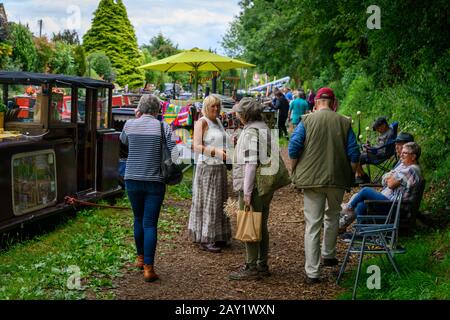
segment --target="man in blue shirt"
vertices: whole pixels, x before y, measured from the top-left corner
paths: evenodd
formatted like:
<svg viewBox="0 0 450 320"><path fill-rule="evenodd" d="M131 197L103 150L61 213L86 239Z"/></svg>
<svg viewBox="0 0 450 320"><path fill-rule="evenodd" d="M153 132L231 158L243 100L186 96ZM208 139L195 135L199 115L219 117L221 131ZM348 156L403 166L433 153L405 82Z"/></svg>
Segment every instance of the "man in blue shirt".
<svg viewBox="0 0 450 320"><path fill-rule="evenodd" d="M331 108L335 101L334 92L329 88L321 88L316 94L316 111L304 116L292 135L288 148L292 166L292 181L298 189L303 189L304 199L305 233L305 261L306 283L311 284L320 282L320 257L322 256L324 266L333 266L338 264L336 257L336 245L339 226L339 216L341 209L341 205L345 191L353 185L354 171L359 160L360 154L355 135L351 127L351 120L334 112ZM320 234L323 223L324 227L323 246L320 246Z"/></svg>
<svg viewBox="0 0 450 320"><path fill-rule="evenodd" d="M291 90L289 89L291 88L285 87L283 90L285 96L288 101L291 102L294 98Z"/></svg>

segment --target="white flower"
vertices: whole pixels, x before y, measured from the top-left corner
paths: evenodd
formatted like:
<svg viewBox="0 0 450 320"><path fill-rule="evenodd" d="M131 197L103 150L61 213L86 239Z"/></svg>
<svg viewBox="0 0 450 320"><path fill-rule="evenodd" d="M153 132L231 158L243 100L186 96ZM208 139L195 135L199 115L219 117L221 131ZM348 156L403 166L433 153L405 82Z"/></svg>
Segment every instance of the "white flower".
<svg viewBox="0 0 450 320"><path fill-rule="evenodd" d="M357 115L360 115L361 113L361 111L357 111Z"/></svg>
<svg viewBox="0 0 450 320"><path fill-rule="evenodd" d="M359 138L361 141L363 139L363 135L360 135Z"/></svg>
<svg viewBox="0 0 450 320"><path fill-rule="evenodd" d="M368 127L366 127L365 130L368 131L371 129Z"/></svg>

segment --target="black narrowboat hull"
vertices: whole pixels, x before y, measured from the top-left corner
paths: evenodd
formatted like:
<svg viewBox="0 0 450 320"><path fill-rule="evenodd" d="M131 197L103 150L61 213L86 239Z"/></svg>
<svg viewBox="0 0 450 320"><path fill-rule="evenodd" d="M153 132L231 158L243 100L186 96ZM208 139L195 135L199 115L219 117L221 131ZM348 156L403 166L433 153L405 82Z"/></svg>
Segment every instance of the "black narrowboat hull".
<svg viewBox="0 0 450 320"><path fill-rule="evenodd" d="M108 185L108 190L98 191L87 190L83 195L77 187L77 159L74 141L69 138L51 140L40 140L38 141L30 139L15 141L0 142L0 232L6 231L24 223L27 223L51 215L75 209L72 205L65 204L65 196L75 196L86 201L94 201L99 199L116 195L122 192L121 187L117 185ZM56 199L43 207L24 213L17 214L14 205L14 180L13 159L19 155L38 153L43 151L54 152L55 158L56 182Z"/></svg>

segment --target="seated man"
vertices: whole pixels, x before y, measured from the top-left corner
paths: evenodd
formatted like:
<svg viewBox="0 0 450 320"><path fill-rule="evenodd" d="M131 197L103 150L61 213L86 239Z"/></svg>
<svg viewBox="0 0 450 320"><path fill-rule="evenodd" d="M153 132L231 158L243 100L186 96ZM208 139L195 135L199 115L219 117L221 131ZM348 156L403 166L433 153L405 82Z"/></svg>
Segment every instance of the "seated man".
<svg viewBox="0 0 450 320"><path fill-rule="evenodd" d="M375 163L381 160L388 159L391 155L387 154L386 148L376 149L378 150L373 150L370 148L378 148L387 144L388 143L393 141L395 136L395 132L389 126L385 117L379 117L374 123L372 129L380 134L377 139L377 143L375 146L371 146L368 144L362 147L366 150L361 153L360 162L356 169L355 181L357 184L370 182L369 178L362 168L362 165L365 164Z"/></svg>
<svg viewBox="0 0 450 320"><path fill-rule="evenodd" d="M410 142L403 145L401 156L401 163L391 171L383 175L382 182L383 191L379 192L371 188L367 187L362 188L357 194L353 195L349 202L343 206L339 226L339 231L343 232L358 216L366 214L367 207L364 200L393 200L397 192L402 192L404 200L408 200L412 197L413 188L416 187L421 180L421 171L418 162L421 152L420 146L414 142Z"/></svg>

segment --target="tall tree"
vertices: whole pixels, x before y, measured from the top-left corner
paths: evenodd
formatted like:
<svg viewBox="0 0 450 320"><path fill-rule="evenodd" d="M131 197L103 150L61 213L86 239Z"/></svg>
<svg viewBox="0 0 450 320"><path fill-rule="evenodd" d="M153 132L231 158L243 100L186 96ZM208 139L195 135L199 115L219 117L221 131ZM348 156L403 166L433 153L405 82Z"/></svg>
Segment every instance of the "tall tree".
<svg viewBox="0 0 450 320"><path fill-rule="evenodd" d="M141 46L141 50L144 56L144 64L148 63L165 58L180 52L178 48L178 44L174 44L170 39L165 37L161 32L155 36L151 38L148 44ZM159 88L163 88L163 84L167 82L172 82L177 81L183 83L187 83L189 80L189 74L187 73L174 72L167 74L162 73L158 71L145 70L145 76L146 82L153 83Z"/></svg>
<svg viewBox="0 0 450 320"><path fill-rule="evenodd" d="M4 42L0 42L0 69L6 69L6 67L9 61L11 60L10 57L12 54L12 45L5 41Z"/></svg>
<svg viewBox="0 0 450 320"><path fill-rule="evenodd" d="M165 38L163 34L159 32L159 34L153 37L150 41L148 45L143 45L142 48L146 48L154 58L155 57L158 59L162 59L169 56L173 55L179 52L178 45L174 45L172 41L168 38Z"/></svg>
<svg viewBox="0 0 450 320"><path fill-rule="evenodd" d="M33 39L32 33L28 29L26 26L19 24L13 23L9 23L9 41L13 44L12 55L12 59L15 65L17 65L21 70L26 71L35 71L35 69L37 58L37 54Z"/></svg>
<svg viewBox="0 0 450 320"><path fill-rule="evenodd" d="M73 75L76 74L74 58L71 45L66 43L62 41L55 42L55 50L49 62L50 73L60 74Z"/></svg>
<svg viewBox="0 0 450 320"><path fill-rule="evenodd" d="M104 52L110 60L113 67L117 73L117 82L123 86L127 84L131 88L136 88L142 86L143 82L143 72L136 68L142 64L142 57L139 51L135 34L134 29L129 20L125 6L121 0L101 0L96 11L94 12L94 16L90 30L83 36L83 46L87 54L99 51Z"/></svg>
<svg viewBox="0 0 450 320"><path fill-rule="evenodd" d="M83 76L85 75L87 70L86 61L86 57L85 52L83 46L79 45L77 45L73 47L73 53L75 68L76 74L79 76Z"/></svg>
<svg viewBox="0 0 450 320"><path fill-rule="evenodd" d="M58 34L53 33L52 40L53 42L62 41L72 45L79 45L80 43L78 33L74 30L73 30L66 29L61 32L56 33Z"/></svg>
<svg viewBox="0 0 450 320"><path fill-rule="evenodd" d="M54 43L48 41L47 37L43 36L44 37L38 37L34 38L34 41L37 53L36 71L39 72L47 72L48 70L50 61L55 53L55 47Z"/></svg>

